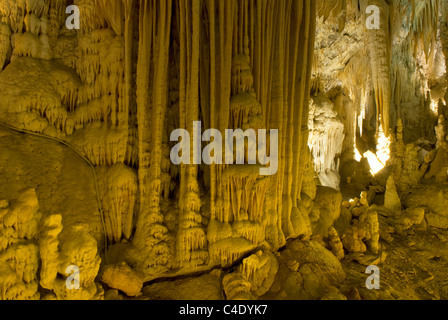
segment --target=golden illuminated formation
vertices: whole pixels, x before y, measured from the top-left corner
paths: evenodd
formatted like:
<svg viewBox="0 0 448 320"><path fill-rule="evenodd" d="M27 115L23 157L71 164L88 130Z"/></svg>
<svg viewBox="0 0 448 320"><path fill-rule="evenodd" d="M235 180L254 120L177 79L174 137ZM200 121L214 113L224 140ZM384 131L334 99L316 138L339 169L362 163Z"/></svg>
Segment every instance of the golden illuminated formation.
<svg viewBox="0 0 448 320"><path fill-rule="evenodd" d="M0 0L0 299L116 300L125 299L321 299L325 300L388 299L448 299L442 253L448 253L444 240L448 238L448 112L447 103L448 0ZM369 270L381 270L381 287L368 283Z"/></svg>

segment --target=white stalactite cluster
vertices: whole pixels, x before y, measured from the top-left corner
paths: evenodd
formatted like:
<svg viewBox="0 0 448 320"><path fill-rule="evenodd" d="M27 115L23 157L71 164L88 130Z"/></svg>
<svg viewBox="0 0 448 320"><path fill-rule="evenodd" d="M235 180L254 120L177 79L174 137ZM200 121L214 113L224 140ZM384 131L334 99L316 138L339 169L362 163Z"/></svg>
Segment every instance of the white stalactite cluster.
<svg viewBox="0 0 448 320"><path fill-rule="evenodd" d="M345 137L343 123L338 119L338 115L332 102L323 95L321 95L311 100L309 125L310 133L308 144L312 153L315 165L315 171L318 173L326 173L327 169L336 172L340 171L335 160L336 156L340 155L343 149L343 145Z"/></svg>
<svg viewBox="0 0 448 320"><path fill-rule="evenodd" d="M404 135L409 139L417 139L417 135L424 136L431 141L434 137L433 126L428 124L435 121L438 105L443 102L445 63L442 50L444 46L438 35L443 34L443 13L444 1L431 0L417 1L409 0L379 1L352 0L354 1L318 1L318 28L313 69L312 89L314 93L324 95L334 102L336 111L344 124L345 141L342 149L341 166L355 159L359 160L369 150L379 157L385 146L379 139L382 134L388 139L395 134L397 121L402 121L408 131ZM372 5L379 8L379 29L367 29L367 19L372 17L365 9ZM323 158L335 158L326 145L315 150L315 154L323 154ZM374 134L377 146L367 145L368 136ZM319 167L319 157L314 162Z"/></svg>

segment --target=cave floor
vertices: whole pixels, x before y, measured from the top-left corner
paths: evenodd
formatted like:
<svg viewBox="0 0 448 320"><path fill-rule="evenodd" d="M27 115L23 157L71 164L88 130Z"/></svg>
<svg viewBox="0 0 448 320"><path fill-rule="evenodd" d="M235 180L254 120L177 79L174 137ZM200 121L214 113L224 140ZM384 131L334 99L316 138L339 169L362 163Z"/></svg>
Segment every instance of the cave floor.
<svg viewBox="0 0 448 320"><path fill-rule="evenodd" d="M400 300L404 299L419 300L448 300L448 230L429 227L423 229L414 227L402 234L392 233L393 240L387 242L382 239L380 256L385 257L384 261L379 262L378 256L361 256L348 255L341 262L347 278L339 290L349 299L382 300ZM41 200L42 210L50 212L64 212L71 208L76 209L76 217L86 217L92 215L79 213L81 209L86 210L96 205L90 180L90 172L88 167L70 151L54 142L44 141L40 138L20 135L10 131L0 130L0 144L5 144L0 157L0 172L4 180L11 182L0 187L0 198L12 198L23 188L30 185L37 186L36 190ZM380 290L368 290L365 285L368 276L365 272L367 265L378 265L380 272ZM380 229L393 225L392 219L382 216L380 220ZM359 194L359 188L354 187L346 193L346 198ZM82 201L82 206L75 203L68 205L68 199L73 198L75 193L76 199L71 201ZM382 195L377 195L374 203L383 203ZM55 189L47 190L50 181L58 181L53 184ZM67 212L66 217L75 216L72 212ZM68 220L67 225L73 224L77 221ZM47 153L40 152L43 144ZM85 183L78 183L81 175ZM99 225L95 220L90 225ZM75 172L77 179L72 176ZM56 200L54 195L59 195Z"/></svg>
<svg viewBox="0 0 448 320"><path fill-rule="evenodd" d="M366 266L347 258L342 260L343 269L347 274L347 278L340 291L350 299L379 300L448 300L448 230L429 228L425 230L409 230L404 234L394 234L391 243L381 241L382 249L387 255L384 261L378 264L380 271L380 289L367 290L365 283L369 274L365 274Z"/></svg>

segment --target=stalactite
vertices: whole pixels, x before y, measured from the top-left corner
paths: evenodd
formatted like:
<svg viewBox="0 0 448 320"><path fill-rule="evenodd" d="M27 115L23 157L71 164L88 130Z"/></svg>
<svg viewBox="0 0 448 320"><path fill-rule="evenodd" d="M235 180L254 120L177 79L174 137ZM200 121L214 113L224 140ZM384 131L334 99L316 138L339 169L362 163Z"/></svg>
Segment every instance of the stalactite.
<svg viewBox="0 0 448 320"><path fill-rule="evenodd" d="M330 1L319 0L318 3L317 7L318 11L318 16L322 16L325 22L330 16L338 16L342 10L346 9L347 3L348 2L344 0Z"/></svg>
<svg viewBox="0 0 448 320"><path fill-rule="evenodd" d="M146 223L143 217L149 213L142 212L148 210L149 205L148 200L149 169L150 159L149 151L150 137L149 129L150 123L150 117L145 116L150 112L150 66L152 58L151 52L152 36L152 26L150 22L153 8L150 2L141 0L140 2L139 23L139 48L137 70L137 108L138 134L139 166L138 171L140 211L138 217L138 224L142 224Z"/></svg>
<svg viewBox="0 0 448 320"><path fill-rule="evenodd" d="M303 14L303 19L293 26L291 33L294 40L291 49L293 53L290 57L290 66L292 66L293 73L288 78L290 82L288 90L290 96L288 100L288 123L286 129L289 136L286 140L287 147L285 153L290 159L286 158L285 184L283 192L282 225L283 231L287 237L294 234L290 219L290 215L295 205L295 199L299 199L301 184L301 175L304 169L305 162L300 160L306 147L307 139L307 132L302 128L307 126L308 118L308 109L309 81L299 81L299 79L310 79L311 65L314 50L310 50L310 44L314 42L315 20L308 17L315 16L315 3L304 2L303 8L297 7L299 3L293 2L293 9Z"/></svg>
<svg viewBox="0 0 448 320"><path fill-rule="evenodd" d="M391 62L391 36L389 28L389 16L390 18L389 5L383 0L377 0L372 3L380 8L381 18L380 29L373 29L369 30L369 42L371 58L372 81L375 92L375 98L377 109L377 114L382 125L385 135L388 136L390 127L389 119L390 115L391 93L390 68ZM377 123L377 128L380 126Z"/></svg>
<svg viewBox="0 0 448 320"><path fill-rule="evenodd" d="M39 241L39 249L42 262L42 267L40 273L40 284L44 289L52 290L58 273L59 255L58 247L59 243L58 237L62 229L62 215L52 215L45 218L43 224L42 235Z"/></svg>
<svg viewBox="0 0 448 320"><path fill-rule="evenodd" d="M229 128L229 124L230 118L229 114L230 106L231 84L232 57L233 53L232 46L232 41L234 30L234 20L236 3L233 1L226 1L208 0L204 2L204 9L208 16L208 25L206 25L209 44L209 52L202 52L201 56L209 56L209 65L205 64L201 64L201 69L209 70L210 81L206 82L201 82L201 92L206 91L210 101L204 101L205 96L201 96L201 106L203 109L204 122L209 124L210 128L216 128L222 132ZM210 260L217 260L226 263L230 252L218 245L221 232L211 236L210 231L214 234L213 225L219 225L223 224L230 227L230 236L232 233L231 228L226 217L228 196L222 185L222 176L225 166L223 165L211 164L210 169L210 220L207 232L207 236L209 243ZM221 251L224 255L222 258L218 256ZM230 241L230 239L221 241Z"/></svg>
<svg viewBox="0 0 448 320"><path fill-rule="evenodd" d="M307 234L306 214L298 210L303 184L305 193L312 193L312 178L302 179L310 154L304 155L307 145L308 97L315 27L316 5L314 1L239 0L235 1L201 0L152 0L74 1L81 11L81 29L68 31L61 28L66 17L63 0L55 0L28 9L25 0L13 4L8 0L0 0L1 33L13 46L0 45L0 57L8 64L10 52L37 70L51 71L45 78L45 95L41 98L19 100L9 97L0 101L15 117L6 117L17 125L66 141L84 155L96 169L109 242L132 240L127 258L130 264L151 277L167 273L174 268L188 268L216 263L228 265L266 241L273 247L279 247L289 238ZM190 158L202 147L193 141L193 121L202 121L204 130L214 127L224 134L226 129L266 129L268 138L270 129L279 130L278 174L271 176L259 176L261 164L232 165L214 164L210 166L188 165L175 166L169 162L170 147L169 134L173 129L184 128L189 132L193 148ZM54 82L50 78L60 61L67 67L60 76L66 81ZM22 114L32 114L33 121L17 121ZM1 76L15 73L10 63ZM58 283L55 288L56 295L63 296ZM52 60L45 63L25 56ZM246 147L244 159L249 160ZM57 44L63 38L65 44Z"/></svg>
<svg viewBox="0 0 448 320"><path fill-rule="evenodd" d="M133 242L137 247L150 252L144 262L143 268L149 273L154 272L153 266L161 265L168 258L163 258L169 251L166 243L167 237L167 230L163 224L163 218L160 212L161 180L161 157L163 126L167 101L168 63L169 41L172 10L172 1L140 0L139 47L139 57L137 69L137 101L139 148L139 167L138 172L139 184L140 208ZM161 255L162 258L155 258L154 255ZM152 115L150 121L148 114ZM158 28L157 34L154 28Z"/></svg>
<svg viewBox="0 0 448 320"><path fill-rule="evenodd" d="M308 143L314 159L316 173L326 173L327 170L340 171L335 161L336 156L342 153L343 145L345 137L344 132L344 126L338 118L337 112L333 108L333 104L329 99L322 95L312 99L310 110L309 128L310 132ZM347 117L352 121L349 123L355 123L355 117Z"/></svg>
<svg viewBox="0 0 448 320"><path fill-rule="evenodd" d="M5 64L7 59L11 52L11 48L10 41L11 32L9 26L6 24L0 22L0 70L2 69Z"/></svg>
<svg viewBox="0 0 448 320"><path fill-rule="evenodd" d="M181 126L190 132L190 145L193 146L190 155L192 164L196 153L200 152L201 146L195 143L193 135L194 129L193 122L200 119L199 110L199 44L200 10L201 8L199 0L193 0L190 7L186 1L180 0L178 8L178 22L180 45L180 72L181 76L179 86L179 114ZM194 266L203 264L208 254L205 250L207 245L205 232L201 226L201 218L200 214L201 200L199 195L198 172L198 166L194 165L180 167L180 174L181 178L180 185L179 210L179 225L176 243L176 259L181 266L186 265L190 265ZM191 38L189 32L193 35ZM196 259L193 259L195 254Z"/></svg>
<svg viewBox="0 0 448 320"><path fill-rule="evenodd" d="M232 42L235 12L235 1L223 2L214 0L210 2L209 12L214 11L218 11L218 16L215 17L217 26L211 26L212 30L214 29L215 33L211 39L215 38L216 43L210 43L219 58L214 62L216 70L211 70L212 74L215 71L214 83L212 87L216 91L211 93L211 95L216 95L215 101L216 105L210 105L213 110L210 115L215 115L214 119L211 118L221 132L225 132L229 127L229 117L231 86L231 74L227 71L231 70L232 58ZM225 221L223 201L225 203L225 196L221 184L221 178L224 167L221 165L215 167L216 171L216 191L217 189L216 199L210 200L216 205L212 210L212 219L216 217L221 221Z"/></svg>
<svg viewBox="0 0 448 320"><path fill-rule="evenodd" d="M114 0L110 1L102 0L95 0L95 5L96 13L97 17L102 17L108 24L114 30L117 35L122 35L125 28L123 25L123 9L128 10L130 9L130 1Z"/></svg>
<svg viewBox="0 0 448 320"><path fill-rule="evenodd" d="M268 128L278 128L281 133L280 157L288 153L284 147L287 138L292 153L294 141L300 140L293 171L293 160L279 159L279 173L277 179L266 179L265 185L270 192L266 199L269 209L265 207L263 211L270 216L282 206L282 189L277 186L284 178L289 179L292 187L293 178L281 168L288 162L291 167L290 172L298 178L294 191L289 191L290 197L297 199L300 192L301 182L300 176L304 169L298 154L306 148L307 137L303 136L304 130L301 125L298 129L289 127L292 136L288 137L285 133L287 128L282 126L283 122L291 121L291 114L283 111L289 104L289 111L297 110L296 117L305 126L304 117L308 115L307 106L307 81L299 81L299 79L309 79L311 70L301 60L311 59L309 44L314 41L312 35L314 30L313 19L305 19L291 26L293 17L314 16L314 4L306 3L264 1L257 3L253 1L241 1L235 9L235 15L233 21L233 47L230 116L219 117L219 122L229 121L230 127L256 128L261 125ZM248 204L246 192L251 193L251 186L246 182L227 182L228 176L238 174L228 168L222 169L217 166L217 196L214 198L214 172L211 173L212 181L211 203L216 205L218 210L224 210L215 215L221 222L231 222L236 226L238 221L244 218L244 214L249 214L245 208ZM277 245L282 243L285 235L292 236L295 231L287 231L280 225L280 219L273 218L268 224L269 233L268 237ZM288 49L290 35L289 28L295 29L296 45ZM214 114L213 106L214 96L210 94L210 110L206 109L205 116ZM260 208L265 199L253 199L257 202L248 206L253 209ZM214 55L210 53L210 67L215 66ZM285 50L272 50L272 44L276 41L276 48L288 48ZM286 220L291 218L292 205L286 215ZM213 41L213 25L210 24L211 33L209 38ZM254 215L255 219L261 219L261 211ZM215 52L213 43L209 52ZM240 185L246 185L245 191L241 189ZM294 10L289 17L285 13ZM210 14L210 22L216 18ZM300 45L304 52L296 50ZM271 183L271 191L268 186L267 181ZM291 93L298 92L295 98ZM253 194L260 194L255 189ZM265 24L268 28L260 28ZM209 123L217 123L212 119ZM292 96L287 98L290 91ZM273 201L267 198L277 199Z"/></svg>
<svg viewBox="0 0 448 320"><path fill-rule="evenodd" d="M137 182L136 176L132 169L122 164L109 167L98 167L97 172L99 188L101 195L103 212L104 212L107 234L110 242L118 242L123 238L129 240L132 234L134 223L134 208L137 192Z"/></svg>
<svg viewBox="0 0 448 320"><path fill-rule="evenodd" d="M133 101L132 82L133 84L133 53L134 27L132 17L134 14L134 10L135 0L127 0L123 2L124 8L125 23L124 32L125 47L124 60L125 64L124 71L124 79L125 83L122 92L122 99L120 100L122 105L120 111L123 115L120 121L124 131L129 132L130 130L130 119L129 115L131 111L131 105ZM127 163L132 163L132 154L127 156ZM129 141L127 151L129 152Z"/></svg>
<svg viewBox="0 0 448 320"><path fill-rule="evenodd" d="M424 51L426 58L429 58L429 53L433 46L436 38L436 34L433 29L438 27L439 16L440 0L432 0L418 1L416 4L414 0L410 2L412 2L413 7L413 11L412 18L413 18L412 25L415 39L419 41L423 45Z"/></svg>

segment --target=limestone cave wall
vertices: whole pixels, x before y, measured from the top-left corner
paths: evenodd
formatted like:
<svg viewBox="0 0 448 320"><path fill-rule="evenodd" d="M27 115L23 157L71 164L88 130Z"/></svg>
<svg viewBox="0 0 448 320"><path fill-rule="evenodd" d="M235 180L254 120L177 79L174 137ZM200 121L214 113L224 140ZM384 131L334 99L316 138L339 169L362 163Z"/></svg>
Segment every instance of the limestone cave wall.
<svg viewBox="0 0 448 320"><path fill-rule="evenodd" d="M363 265L385 262L389 238L423 224L448 230L448 215L443 205L444 191L436 204L425 202L416 189L427 183L446 182L447 154L446 62L448 1L441 0L63 0L0 0L0 200L0 260L0 299L117 299L143 297L150 299L354 299L361 296L353 283L352 263ZM237 145L218 153L217 144L228 147L224 131L253 130L255 139L265 147L256 149L257 161L251 161L248 141L239 155ZM190 134L181 139L192 149L174 154L184 160L180 165L171 161L178 142L172 134L181 128ZM66 284L73 268L79 271L79 287L72 289ZM373 20L368 6L378 8L378 21ZM207 151L213 162L199 161ZM209 129L217 129L223 136L211 135ZM80 23L69 28L71 18ZM373 298L368 290L362 298ZM261 174L274 167L273 174Z"/></svg>

